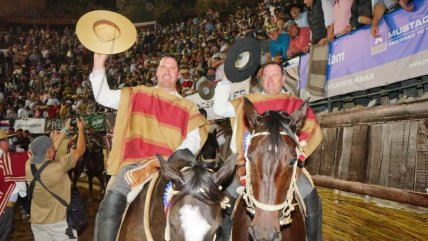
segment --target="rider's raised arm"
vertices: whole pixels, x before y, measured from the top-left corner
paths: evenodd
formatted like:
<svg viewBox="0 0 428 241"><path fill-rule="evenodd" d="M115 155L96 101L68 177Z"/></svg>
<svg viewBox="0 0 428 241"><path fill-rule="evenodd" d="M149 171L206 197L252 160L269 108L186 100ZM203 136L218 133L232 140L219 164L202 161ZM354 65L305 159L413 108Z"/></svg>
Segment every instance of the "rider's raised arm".
<svg viewBox="0 0 428 241"><path fill-rule="evenodd" d="M230 87L231 83L227 80L222 80L224 81L219 82L216 87L214 97L214 101L215 105L213 106L213 110L216 115L226 118L229 117L235 117L235 111L233 106L229 100L230 91Z"/></svg>
<svg viewBox="0 0 428 241"><path fill-rule="evenodd" d="M92 85L93 92L95 100L100 104L107 107L112 108L117 110L119 105L120 95L120 90L111 90L107 82L106 74L105 69L105 62L107 58L107 55L105 55L94 53L94 65L93 70L89 78Z"/></svg>

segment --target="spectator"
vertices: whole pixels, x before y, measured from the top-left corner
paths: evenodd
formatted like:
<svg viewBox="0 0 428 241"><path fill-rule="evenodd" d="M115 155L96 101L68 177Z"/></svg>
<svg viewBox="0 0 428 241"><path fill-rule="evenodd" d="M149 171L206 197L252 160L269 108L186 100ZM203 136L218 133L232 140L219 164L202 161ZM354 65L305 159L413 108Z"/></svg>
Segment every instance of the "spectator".
<svg viewBox="0 0 428 241"><path fill-rule="evenodd" d="M379 23L383 16L386 11L391 9L397 6L397 2L403 9L409 12L413 10L414 6L413 2L409 4L409 0L372 0L373 16L372 26L371 29L371 33L373 37L379 37Z"/></svg>
<svg viewBox="0 0 428 241"><path fill-rule="evenodd" d="M309 27L304 27L300 28L294 20L290 20L285 24L285 28L287 32L290 37L291 38L289 47L287 51L287 57L290 58L303 53L309 44L310 43L310 39L311 33Z"/></svg>
<svg viewBox="0 0 428 241"><path fill-rule="evenodd" d="M297 23L298 27L309 27L308 19L307 15L307 11L303 11L303 6L299 3L294 3L289 7L290 11L290 15L295 22Z"/></svg>
<svg viewBox="0 0 428 241"><path fill-rule="evenodd" d="M60 132L51 132L50 137L42 136L35 138L30 145L31 158L26 164L26 172L27 182L31 182L34 178L31 166L34 165L37 171L47 161L52 161L40 174L40 178L49 190L63 199L70 204L71 192L71 182L68 176L68 171L74 167L76 163L85 152L85 142L84 123L83 119L77 119L78 137L76 148L66 155L61 157L56 157L56 153L64 138L68 129L70 128L70 118L66 122L64 130ZM30 221L31 219L31 227L35 241L54 240L68 240L69 236L65 232L68 227L66 216L66 207L53 196L36 180L32 195ZM77 231L73 229L73 235L77 238Z"/></svg>
<svg viewBox="0 0 428 241"><path fill-rule="evenodd" d="M367 25L372 23L372 9L371 0L354 0L351 9L351 13L350 24L351 24L353 28L357 28L361 26L362 25Z"/></svg>
<svg viewBox="0 0 428 241"><path fill-rule="evenodd" d="M348 34L352 29L352 24L350 23L351 15L352 15L351 10L354 0L334 0L333 10L334 24L334 28L333 26L334 32L333 31L335 37L341 34Z"/></svg>
<svg viewBox="0 0 428 241"><path fill-rule="evenodd" d="M180 71L181 76L179 78L180 83L183 89L182 90L182 95L188 95L194 93L193 79L192 78L190 74L189 69L185 68L180 69Z"/></svg>
<svg viewBox="0 0 428 241"><path fill-rule="evenodd" d="M278 26L274 24L273 24L266 27L266 32L270 40L268 43L269 43L269 47L270 55L268 55L268 58L272 61L276 63L280 63L287 58L287 51L289 46L290 40L290 38L288 34L280 34L279 31Z"/></svg>
<svg viewBox="0 0 428 241"><path fill-rule="evenodd" d="M312 35L311 40L311 44L315 44L326 45L328 42L326 24L328 27L331 23L326 23L324 16L324 12L322 2L321 0L304 0L304 2L308 8L308 21L311 31ZM308 52L308 50L305 51Z"/></svg>
<svg viewBox="0 0 428 241"><path fill-rule="evenodd" d="M19 196L26 196L25 171L25 164L28 159L28 152L11 152L9 139L12 135L7 133L2 129L0 129L0 191L3 195L0 195L0 241L9 241L12 230L14 219L14 206Z"/></svg>
<svg viewBox="0 0 428 241"><path fill-rule="evenodd" d="M20 107L17 112L17 119L27 119L29 116L29 114L27 110L27 107L24 107L24 104L20 103L22 104L19 104L19 108Z"/></svg>

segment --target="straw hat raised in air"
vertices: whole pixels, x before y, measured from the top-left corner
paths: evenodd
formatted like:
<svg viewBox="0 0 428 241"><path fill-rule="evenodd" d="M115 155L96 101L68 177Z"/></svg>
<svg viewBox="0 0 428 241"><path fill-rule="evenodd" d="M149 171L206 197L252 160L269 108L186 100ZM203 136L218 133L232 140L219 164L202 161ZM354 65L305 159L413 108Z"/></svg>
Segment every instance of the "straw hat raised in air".
<svg viewBox="0 0 428 241"><path fill-rule="evenodd" d="M82 44L88 49L96 53L107 54L114 54L126 51L128 49L136 42L137 32L135 27L131 21L125 17L117 13L104 10L97 10L86 13L82 16L77 23L76 28L77 37Z"/></svg>

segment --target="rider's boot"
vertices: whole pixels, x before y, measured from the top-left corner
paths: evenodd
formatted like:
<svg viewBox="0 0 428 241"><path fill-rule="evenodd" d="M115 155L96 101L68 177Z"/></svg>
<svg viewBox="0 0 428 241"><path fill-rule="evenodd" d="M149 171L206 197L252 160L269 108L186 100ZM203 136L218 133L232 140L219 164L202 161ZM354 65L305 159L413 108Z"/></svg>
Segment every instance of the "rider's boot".
<svg viewBox="0 0 428 241"><path fill-rule="evenodd" d="M226 187L224 192L227 197L228 197L229 201L229 206L224 210L223 211L223 216L219 234L216 240L219 241L229 241L230 239L231 232L232 226L232 219L231 219L235 204L239 196L237 192L237 188L241 186L241 182L238 178L234 177L231 181Z"/></svg>
<svg viewBox="0 0 428 241"><path fill-rule="evenodd" d="M305 169L301 169L303 170L297 181L297 185L305 206L306 208L305 226L306 230L307 238L308 241L318 241L322 240L322 205L321 200L314 186L309 174Z"/></svg>
<svg viewBox="0 0 428 241"><path fill-rule="evenodd" d="M123 214L125 210L127 201L126 196L119 192L108 190L105 195L103 200L100 204L96 219L94 235L94 241L115 241L119 230Z"/></svg>
<svg viewBox="0 0 428 241"><path fill-rule="evenodd" d="M306 207L306 213L305 224L307 236L307 240L310 241L318 241L322 240L322 207L321 200L316 190L317 189L313 189L309 195L304 198L304 202Z"/></svg>

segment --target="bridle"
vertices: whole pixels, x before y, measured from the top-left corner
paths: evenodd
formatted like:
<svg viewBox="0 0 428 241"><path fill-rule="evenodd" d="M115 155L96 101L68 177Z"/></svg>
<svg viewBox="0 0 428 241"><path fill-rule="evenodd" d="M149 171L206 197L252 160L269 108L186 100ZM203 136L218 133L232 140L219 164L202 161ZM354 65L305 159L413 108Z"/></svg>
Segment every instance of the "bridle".
<svg viewBox="0 0 428 241"><path fill-rule="evenodd" d="M165 191L164 198L164 204L166 209L166 205L170 205L168 204L165 203L171 200L174 195L179 195L180 191L175 190L171 182L169 182ZM165 241L169 241L171 240L169 218L169 211L165 210L166 212L166 216L165 233L164 235ZM221 208L225 209L230 206L229 202L229 198L225 195L224 198L220 204ZM179 171L183 172L191 168L192 167L186 166ZM198 192L205 192L205 190L201 188ZM213 173L214 171L210 169L206 169L210 172ZM216 240L216 235L215 234L212 241ZM219 187L220 191L222 188L220 185Z"/></svg>
<svg viewBox="0 0 428 241"><path fill-rule="evenodd" d="M247 209L250 213L254 215L256 207L265 211L281 211L281 216L279 220L281 226L291 223L291 212L294 211L294 206L298 204L292 204L293 197L296 190L297 184L297 180L296 176L298 159L294 162L293 167L292 177L288 188L285 200L279 204L271 204L263 203L257 200L254 195L252 186L251 175L251 165L248 156L248 150L251 144L251 139L258 136L266 136L272 134L269 132L259 132L255 133L254 131L248 138L247 148L245 148L244 156L246 160L246 187L243 193L243 197L247 205ZM297 141L295 150L298 158L303 155L302 147ZM297 135L293 132L294 136L291 136L285 132L278 133L283 136L290 136L294 140L298 140Z"/></svg>

